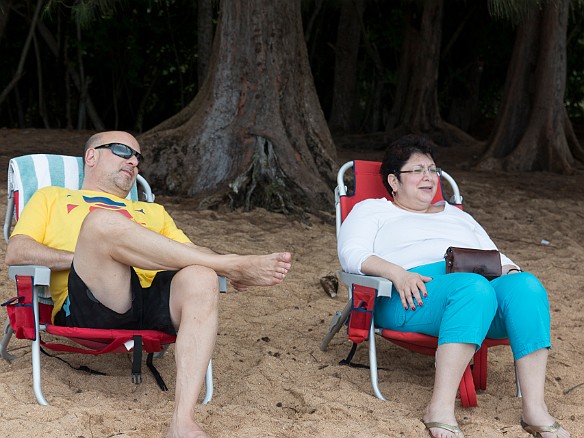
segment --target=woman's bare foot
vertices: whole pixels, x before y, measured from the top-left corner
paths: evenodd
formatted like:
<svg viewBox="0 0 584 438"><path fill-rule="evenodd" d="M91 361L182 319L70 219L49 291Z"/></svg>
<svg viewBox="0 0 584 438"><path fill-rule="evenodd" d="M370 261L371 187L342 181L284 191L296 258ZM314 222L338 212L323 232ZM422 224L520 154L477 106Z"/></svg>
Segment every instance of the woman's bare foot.
<svg viewBox="0 0 584 438"><path fill-rule="evenodd" d="M278 284L283 281L291 267L292 255L286 252L263 255L235 256L233 267L227 275L232 284L237 288L241 290L249 286L269 286Z"/></svg>
<svg viewBox="0 0 584 438"><path fill-rule="evenodd" d="M546 410L542 409L531 411L528 409L524 409L522 416L522 421L526 424L530 426L537 426L541 427L550 426L554 425L556 422L555 418L550 415ZM542 438L570 438L570 434L567 430L561 427L555 432L538 432Z"/></svg>
<svg viewBox="0 0 584 438"><path fill-rule="evenodd" d="M460 430L453 412L452 413L440 411L433 411L427 407L426 414L423 416L422 421L430 433L433 438L464 438L464 434ZM441 425L448 426L450 430L440 426Z"/></svg>
<svg viewBox="0 0 584 438"><path fill-rule="evenodd" d="M179 422L174 420L171 423L167 438L210 438L202 429L198 424L191 420L187 422Z"/></svg>

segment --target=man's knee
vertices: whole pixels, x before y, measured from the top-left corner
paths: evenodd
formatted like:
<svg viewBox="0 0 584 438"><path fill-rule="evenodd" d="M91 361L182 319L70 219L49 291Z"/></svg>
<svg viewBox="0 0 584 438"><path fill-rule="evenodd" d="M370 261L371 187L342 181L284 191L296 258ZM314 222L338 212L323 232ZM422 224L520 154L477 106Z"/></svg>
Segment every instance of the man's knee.
<svg viewBox="0 0 584 438"><path fill-rule="evenodd" d="M83 221L80 232L80 236L87 234L94 238L101 236L105 238L110 237L121 231L121 227L130 223L127 217L123 216L120 212L108 210L102 208L98 208L89 212Z"/></svg>
<svg viewBox="0 0 584 438"><path fill-rule="evenodd" d="M186 297L187 299L192 300L202 301L206 304L215 307L218 305L219 295L218 277L215 271L209 268L197 265L192 265L184 268L177 272L172 281L172 291Z"/></svg>

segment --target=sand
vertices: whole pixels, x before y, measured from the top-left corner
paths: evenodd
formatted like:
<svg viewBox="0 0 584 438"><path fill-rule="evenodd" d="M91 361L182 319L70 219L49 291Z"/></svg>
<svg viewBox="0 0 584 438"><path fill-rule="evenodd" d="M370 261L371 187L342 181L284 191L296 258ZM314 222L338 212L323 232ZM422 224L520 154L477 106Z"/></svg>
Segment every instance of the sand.
<svg viewBox="0 0 584 438"><path fill-rule="evenodd" d="M410 437L427 436L420 420L431 393L434 371L432 357L415 354L378 338L379 382L387 401L379 401L372 393L368 370L337 365L351 349L344 329L333 339L327 352L318 349L333 314L344 306L348 295L342 286L334 299L325 293L318 280L338 267L334 225L313 217L308 223L259 209L252 212L230 212L196 211L187 203L160 196L156 199L167 207L180 227L196 242L222 252L257 253L287 250L294 254L293 268L283 285L238 293L230 289L220 300L220 325L213 359L215 394L210 404L196 407L195 416L212 437ZM439 164L455 177L464 195L465 209L481 222L504 253L540 278L549 292L552 320L552 343L546 382L548 408L575 437L584 436L584 337L582 333L584 298L584 171L567 177L543 172L519 174L477 172L469 170L465 160L477 151L443 149ZM130 379L130 355L122 354L93 357L86 355L58 354L75 366L85 365L108 374L97 376L75 371L58 359L42 356L44 393L51 406L37 406L31 386L31 357L28 342L12 339L8 350L17 357L13 363L0 360L0 437L163 437L174 406L174 347L156 363L170 390L163 393L145 368L143 384L133 385ZM488 389L478 392L478 408L463 408L457 400L456 415L467 437L527 437L520 427L521 401L515 395L513 360L509 347L490 348ZM43 151L72 153L89 136L87 132L0 129L0 168L5 169L7 161L12 155ZM380 153L343 149L339 151L339 163L355 158L378 158ZM4 301L15 294L4 265L0 272L0 298ZM367 364L367 349L363 343L353 361ZM2 182L0 211L6 211L5 175ZM0 244L0 255L3 259L5 244Z"/></svg>

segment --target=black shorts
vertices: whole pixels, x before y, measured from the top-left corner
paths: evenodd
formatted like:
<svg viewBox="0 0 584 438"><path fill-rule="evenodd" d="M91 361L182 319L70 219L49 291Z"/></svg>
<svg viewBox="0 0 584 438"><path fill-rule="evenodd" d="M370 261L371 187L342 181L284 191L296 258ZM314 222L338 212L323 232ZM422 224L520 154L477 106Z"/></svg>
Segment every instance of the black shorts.
<svg viewBox="0 0 584 438"><path fill-rule="evenodd" d="M131 282L132 306L127 312L120 314L108 308L98 301L75 271L72 264L68 281L69 294L63 306L55 316L54 323L61 326L92 328L123 329L139 329L158 330L176 336L176 331L172 324L169 306L171 280L177 271L162 271L157 273L150 287L143 288L135 271L131 268Z"/></svg>

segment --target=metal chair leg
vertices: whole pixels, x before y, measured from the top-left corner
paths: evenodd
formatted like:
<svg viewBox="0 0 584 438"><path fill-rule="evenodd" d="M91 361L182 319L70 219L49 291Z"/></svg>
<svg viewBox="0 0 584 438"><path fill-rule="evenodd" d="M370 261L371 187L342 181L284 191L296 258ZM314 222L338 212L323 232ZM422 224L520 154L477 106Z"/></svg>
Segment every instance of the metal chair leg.
<svg viewBox="0 0 584 438"><path fill-rule="evenodd" d="M212 358L209 362L205 378L205 385L206 393L204 399L203 398L202 404L206 404L212 399L214 387L213 389L213 383L212 362Z"/></svg>
<svg viewBox="0 0 584 438"><path fill-rule="evenodd" d="M321 351L326 351L330 342L335 335L345 323L348 319L351 311L352 305L349 300L342 311L337 311L332 320L327 334L321 343L320 346Z"/></svg>
<svg viewBox="0 0 584 438"><path fill-rule="evenodd" d="M16 359L16 357L8 352L7 349L8 343L9 343L14 332L10 323L9 317L7 319L4 328L4 334L1 342L0 343L0 357L10 362Z"/></svg>
<svg viewBox="0 0 584 438"><path fill-rule="evenodd" d="M521 391L519 378L517 368L516 362L514 362L515 374L516 382L517 398L522 398L522 394Z"/></svg>
<svg viewBox="0 0 584 438"><path fill-rule="evenodd" d="M371 326L369 336L369 357L370 371L371 381L374 393L379 400L385 400L385 399L380 390L378 384L378 378L377 359L376 355L375 334L373 318L372 319Z"/></svg>
<svg viewBox="0 0 584 438"><path fill-rule="evenodd" d="M33 290L32 298L35 332L35 338L32 342L32 355L33 381L33 389L37 402L41 405L48 405L48 403L44 397L42 390L41 381L40 347L40 335L39 312L39 305L36 287Z"/></svg>

